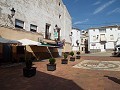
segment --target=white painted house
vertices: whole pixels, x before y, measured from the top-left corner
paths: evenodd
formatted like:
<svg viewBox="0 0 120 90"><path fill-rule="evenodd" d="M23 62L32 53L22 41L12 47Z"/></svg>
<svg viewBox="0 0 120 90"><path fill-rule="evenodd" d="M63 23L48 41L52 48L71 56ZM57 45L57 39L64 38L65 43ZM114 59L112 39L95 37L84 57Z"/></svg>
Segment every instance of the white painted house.
<svg viewBox="0 0 120 90"><path fill-rule="evenodd" d="M72 50L75 51L80 51L80 47L81 39L80 41L81 32L80 34L81 31L79 29L75 28L73 28L71 33L72 41Z"/></svg>
<svg viewBox="0 0 120 90"><path fill-rule="evenodd" d="M115 45L120 44L120 38L119 40L120 36L120 30L119 26L115 25L111 26L107 26L96 28L92 28L88 29L89 31L89 36L88 43L89 47L88 45L90 52L95 52L93 53L97 52L101 52L109 50L113 50Z"/></svg>
<svg viewBox="0 0 120 90"><path fill-rule="evenodd" d="M118 26L118 31L117 29L118 34L118 38L116 42L116 45L120 45L120 26Z"/></svg>

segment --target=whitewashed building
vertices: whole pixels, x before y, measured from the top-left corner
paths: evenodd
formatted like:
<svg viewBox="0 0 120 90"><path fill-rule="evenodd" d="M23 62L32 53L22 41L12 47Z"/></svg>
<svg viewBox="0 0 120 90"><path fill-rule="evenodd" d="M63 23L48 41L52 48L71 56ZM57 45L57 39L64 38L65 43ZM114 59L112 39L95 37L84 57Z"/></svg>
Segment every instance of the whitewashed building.
<svg viewBox="0 0 120 90"><path fill-rule="evenodd" d="M72 28L72 31L70 37L71 35L72 45L72 50L75 51L80 51L80 45L81 41L80 38L81 34L80 31L81 33L80 29L74 28Z"/></svg>
<svg viewBox="0 0 120 90"><path fill-rule="evenodd" d="M93 53L97 52L101 52L109 50L113 50L115 45L116 45L120 44L120 38L119 40L120 36L120 27L116 25L112 25L114 26L107 26L96 28L92 28L88 29L89 31L89 36L88 43L89 47L88 45L90 52L95 52Z"/></svg>
<svg viewBox="0 0 120 90"><path fill-rule="evenodd" d="M57 38L58 41L63 41L61 40L65 39L65 45L63 51L63 52L67 52L71 51L71 42L70 37L69 35L72 29L71 18L71 17L66 7L63 3L62 0L0 0L0 25L4 26L8 26L12 28L18 28L23 30L28 31L32 33L41 33L43 36L43 40L46 42L55 42L53 41ZM15 10L15 14L13 17L11 14L11 10ZM37 39L35 40L37 41L42 39L41 37ZM56 31L58 33L55 35Z"/></svg>

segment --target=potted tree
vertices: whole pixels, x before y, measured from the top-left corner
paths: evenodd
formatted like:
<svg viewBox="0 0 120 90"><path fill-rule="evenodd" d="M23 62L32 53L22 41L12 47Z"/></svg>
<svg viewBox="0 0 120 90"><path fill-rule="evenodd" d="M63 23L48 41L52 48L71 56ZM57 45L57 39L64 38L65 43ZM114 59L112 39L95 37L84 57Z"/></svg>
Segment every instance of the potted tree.
<svg viewBox="0 0 120 90"><path fill-rule="evenodd" d="M76 59L80 59L80 51L77 51L76 54Z"/></svg>
<svg viewBox="0 0 120 90"><path fill-rule="evenodd" d="M36 67L32 67L33 63L32 65L32 60L30 59L29 61L29 59L25 61L26 65L27 66L23 68L23 75L26 77L31 77L35 75L36 73Z"/></svg>
<svg viewBox="0 0 120 90"><path fill-rule="evenodd" d="M56 62L55 64L56 60L55 58L50 58L49 60L49 64L47 64L47 69L48 71L52 71L56 70Z"/></svg>
<svg viewBox="0 0 120 90"><path fill-rule="evenodd" d="M62 65L63 64L67 64L68 62L68 58L67 60L68 54L64 53L64 59L61 60Z"/></svg>
<svg viewBox="0 0 120 90"><path fill-rule="evenodd" d="M71 55L70 60L71 61L75 61L75 57L72 56L74 56L74 52L72 50L69 54Z"/></svg>

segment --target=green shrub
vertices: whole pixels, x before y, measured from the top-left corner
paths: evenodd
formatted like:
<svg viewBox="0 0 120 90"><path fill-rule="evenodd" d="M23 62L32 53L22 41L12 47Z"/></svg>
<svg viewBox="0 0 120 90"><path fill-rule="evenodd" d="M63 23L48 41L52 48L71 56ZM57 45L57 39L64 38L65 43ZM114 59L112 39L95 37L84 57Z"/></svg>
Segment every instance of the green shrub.
<svg viewBox="0 0 120 90"><path fill-rule="evenodd" d="M64 53L64 58L65 60L68 56L68 54Z"/></svg>
<svg viewBox="0 0 120 90"><path fill-rule="evenodd" d="M50 64L55 64L56 60L55 58L50 58L49 61Z"/></svg>
<svg viewBox="0 0 120 90"><path fill-rule="evenodd" d="M72 57L74 54L74 52L72 51L69 53Z"/></svg>

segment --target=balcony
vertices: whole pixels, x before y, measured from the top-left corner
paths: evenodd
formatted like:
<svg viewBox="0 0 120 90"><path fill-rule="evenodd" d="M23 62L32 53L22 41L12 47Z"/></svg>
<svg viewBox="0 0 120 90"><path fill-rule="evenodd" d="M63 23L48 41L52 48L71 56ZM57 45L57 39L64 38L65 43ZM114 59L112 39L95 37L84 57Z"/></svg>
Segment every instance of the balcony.
<svg viewBox="0 0 120 90"><path fill-rule="evenodd" d="M100 37L100 42L106 42L107 40L105 36L105 34L101 34Z"/></svg>

